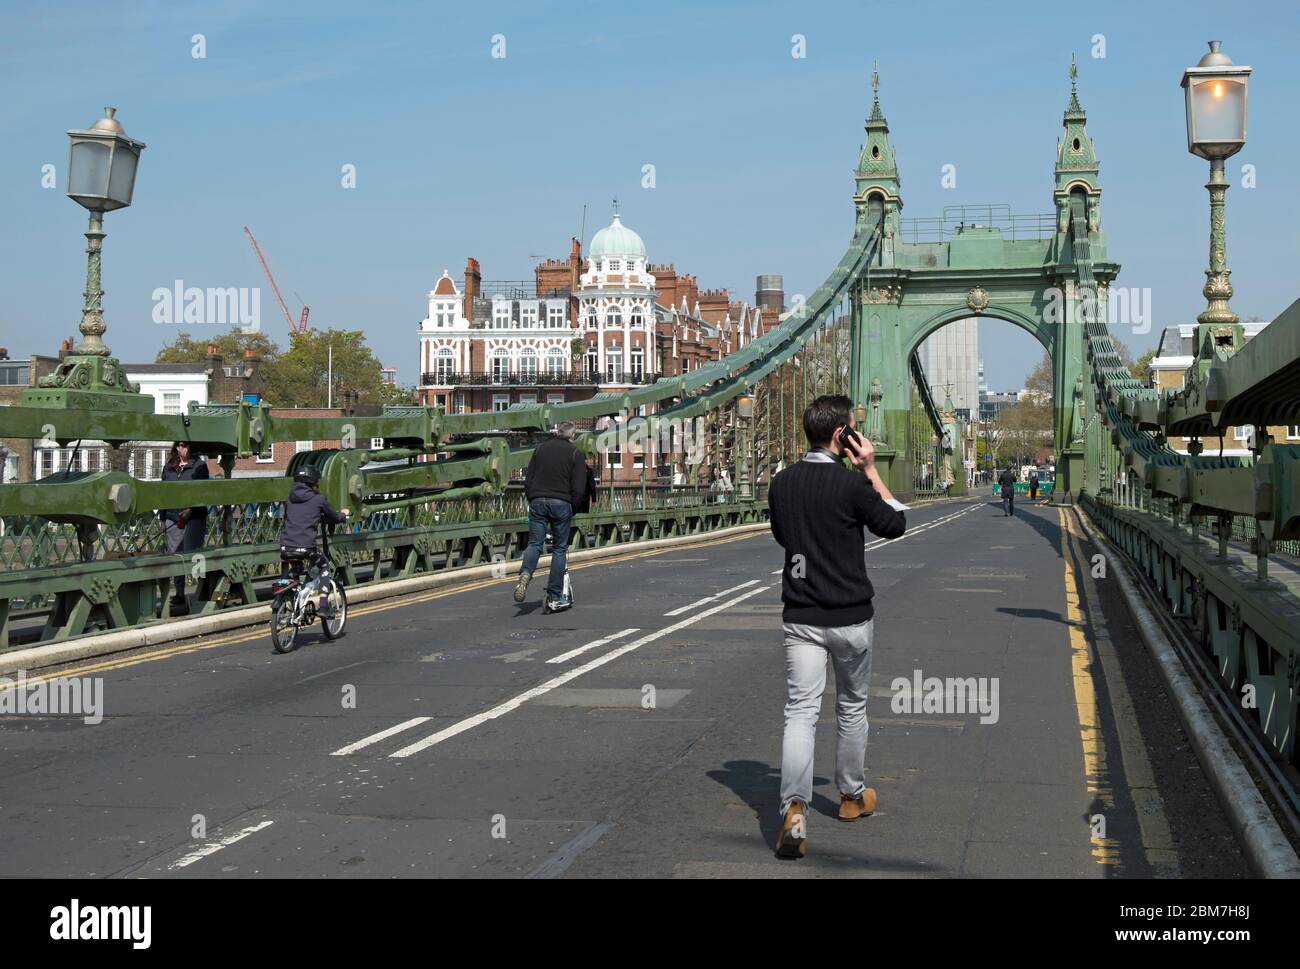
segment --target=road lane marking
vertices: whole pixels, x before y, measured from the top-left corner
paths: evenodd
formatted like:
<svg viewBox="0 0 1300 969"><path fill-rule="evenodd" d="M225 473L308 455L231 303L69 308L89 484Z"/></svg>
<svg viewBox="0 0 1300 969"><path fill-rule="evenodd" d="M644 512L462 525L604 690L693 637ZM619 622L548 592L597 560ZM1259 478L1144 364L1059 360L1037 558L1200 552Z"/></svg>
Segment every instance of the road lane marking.
<svg viewBox="0 0 1300 969"><path fill-rule="evenodd" d="M1142 734L1141 728L1101 603L1096 581L1086 568L1078 572L1088 612L1095 618L1090 630L1094 651L1101 663L1103 683L1110 702L1111 715L1119 745L1121 766L1129 793L1133 803L1147 862L1159 877L1180 877L1180 861L1164 809L1164 805ZM1089 557L1084 550L1085 539L1074 516L1065 510L1065 541L1080 563L1088 563Z"/></svg>
<svg viewBox="0 0 1300 969"><path fill-rule="evenodd" d="M979 506L973 505L960 511L928 523L910 528L900 537L893 539L876 539L864 545L864 550L870 550L887 544L896 543L927 529L940 525L966 514ZM781 575L784 571L784 567L769 573L773 575Z"/></svg>
<svg viewBox="0 0 1300 969"><path fill-rule="evenodd" d="M406 730L413 728L431 720L431 717L424 716L413 718L371 735L337 750L332 752L331 756L345 756Z"/></svg>
<svg viewBox="0 0 1300 969"><path fill-rule="evenodd" d="M368 660L358 661L308 676L296 682L294 685L298 686L313 680L341 672L345 670L369 663L374 661Z"/></svg>
<svg viewBox="0 0 1300 969"><path fill-rule="evenodd" d="M1074 691L1084 764L1084 779L1098 815L1105 816L1116 803L1111 785L1091 663L1092 659L1088 640L1083 630L1084 620L1080 605L1079 587L1068 555L1063 554L1066 617ZM1115 866L1120 863L1119 841L1098 835L1089 824L1091 853L1098 864ZM1063 542L1068 542L1064 509L1058 509L1058 522Z"/></svg>
<svg viewBox="0 0 1300 969"><path fill-rule="evenodd" d="M596 640L547 660L546 663L555 664L564 662L591 649L601 646L635 632L639 631L639 627L630 627L621 631Z"/></svg>
<svg viewBox="0 0 1300 969"><path fill-rule="evenodd" d="M672 617L689 611L718 599L728 594L758 583L760 580L754 579L741 584L730 589L725 590L714 595L703 598L689 605L683 606L668 612L664 613L664 617Z"/></svg>
<svg viewBox="0 0 1300 969"><path fill-rule="evenodd" d="M60 672L27 677L25 685L30 686L55 680L121 669L196 652L258 640L265 640L268 635L265 623L252 626L255 631L245 631L209 640L202 634L196 634L174 645L163 646L151 652L139 653L131 657L70 666ZM373 613L392 610L492 586L513 584L517 579L511 578L478 580L451 588L413 596L395 596L374 605L354 607L350 615L355 618ZM626 554L569 565L572 571L672 553L672 548L631 551ZM710 542L708 548L750 539L763 533L754 532ZM0 689L16 689L14 684Z"/></svg>
<svg viewBox="0 0 1300 969"><path fill-rule="evenodd" d="M174 863L168 866L168 871L186 867L273 824L273 820L267 820L256 825L245 828L225 838L209 843L186 855Z"/></svg>
<svg viewBox="0 0 1300 969"><path fill-rule="evenodd" d="M931 522L908 529L903 535L893 539L878 539L864 545L864 550L870 550L889 543L897 543L924 531L949 522L968 513L978 506L972 505L962 510Z"/></svg>
<svg viewBox="0 0 1300 969"><path fill-rule="evenodd" d="M418 753L481 724L509 713L535 697L543 695L642 646L664 637L738 604L746 599L775 587L759 586L732 599L619 647L488 710L459 722L389 755L395 758L404 758Z"/></svg>

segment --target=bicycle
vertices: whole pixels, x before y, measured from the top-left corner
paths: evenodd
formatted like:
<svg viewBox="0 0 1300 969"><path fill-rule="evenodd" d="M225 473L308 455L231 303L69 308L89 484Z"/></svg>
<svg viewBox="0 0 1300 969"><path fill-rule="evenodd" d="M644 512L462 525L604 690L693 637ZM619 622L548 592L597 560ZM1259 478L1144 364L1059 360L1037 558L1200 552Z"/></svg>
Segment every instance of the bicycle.
<svg viewBox="0 0 1300 969"><path fill-rule="evenodd" d="M282 560L289 562L289 573L273 582L271 633L273 647L277 653L289 653L296 647L298 630L320 619L322 632L327 640L334 641L342 635L347 619L347 600L343 583L334 574L334 568L328 553L328 542L323 531L323 552L305 548L281 549Z"/></svg>

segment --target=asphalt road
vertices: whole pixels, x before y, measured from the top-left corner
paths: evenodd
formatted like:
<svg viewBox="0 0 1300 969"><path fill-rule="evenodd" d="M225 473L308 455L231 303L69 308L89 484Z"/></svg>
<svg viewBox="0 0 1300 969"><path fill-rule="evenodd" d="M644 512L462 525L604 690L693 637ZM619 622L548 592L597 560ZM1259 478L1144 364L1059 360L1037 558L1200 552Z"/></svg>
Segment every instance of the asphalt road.
<svg viewBox="0 0 1300 969"><path fill-rule="evenodd" d="M170 877L339 876L1150 877L1245 875L1240 854L1112 584L1092 577L1091 550L1063 532L1061 510L1024 505L1011 520L986 498L917 508L904 539L866 547L877 607L868 775L881 800L876 816L851 825L835 821L833 692L828 689L819 730L808 856L793 862L774 859L784 678L780 642L780 550L766 533L705 547L641 553L573 569L577 608L558 616L540 614L541 576L523 608L513 605L508 580L355 608L344 638L328 644L314 628L293 655L273 655L266 630L236 632L67 668L61 674L103 676L105 720L32 715L0 717L0 876ZM892 682L922 677L973 677L998 686L996 723L974 712L896 709Z"/></svg>

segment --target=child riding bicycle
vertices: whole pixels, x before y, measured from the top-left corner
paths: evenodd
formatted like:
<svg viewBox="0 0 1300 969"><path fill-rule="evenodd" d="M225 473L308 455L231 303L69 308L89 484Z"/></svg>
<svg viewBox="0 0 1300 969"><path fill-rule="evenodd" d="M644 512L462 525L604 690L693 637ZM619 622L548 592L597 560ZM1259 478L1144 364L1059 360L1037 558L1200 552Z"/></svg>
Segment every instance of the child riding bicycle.
<svg viewBox="0 0 1300 969"><path fill-rule="evenodd" d="M294 480L285 509L280 541L281 560L287 563L296 561L315 562L319 554L316 547L317 527L323 521L333 524L346 522L351 514L349 509L337 511L319 491L320 472L318 468L305 464L294 473Z"/></svg>

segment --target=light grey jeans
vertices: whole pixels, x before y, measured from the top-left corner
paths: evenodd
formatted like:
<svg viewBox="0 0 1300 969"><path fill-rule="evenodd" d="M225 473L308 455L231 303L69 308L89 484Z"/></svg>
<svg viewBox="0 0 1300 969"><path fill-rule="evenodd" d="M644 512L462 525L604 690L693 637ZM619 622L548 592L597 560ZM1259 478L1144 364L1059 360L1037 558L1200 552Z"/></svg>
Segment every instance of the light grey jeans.
<svg viewBox="0 0 1300 969"><path fill-rule="evenodd" d="M872 655L873 620L850 626L826 627L789 623L783 624L787 685L782 753L780 812L783 816L794 799L811 804L815 733L825 687L828 655L834 668L836 688L837 739L835 783L841 793L856 798L865 788L864 761L868 735L866 711Z"/></svg>

